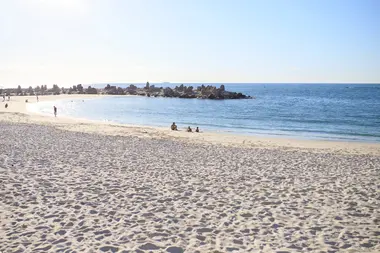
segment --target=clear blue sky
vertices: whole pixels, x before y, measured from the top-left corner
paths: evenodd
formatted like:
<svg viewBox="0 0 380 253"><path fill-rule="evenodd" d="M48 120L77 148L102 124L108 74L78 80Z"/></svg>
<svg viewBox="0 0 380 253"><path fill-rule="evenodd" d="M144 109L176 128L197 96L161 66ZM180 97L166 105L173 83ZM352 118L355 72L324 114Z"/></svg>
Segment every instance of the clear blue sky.
<svg viewBox="0 0 380 253"><path fill-rule="evenodd" d="M76 83L165 81L176 82L373 82L380 83L380 0L260 0L81 0L0 0L0 86L10 87L20 84L24 86L43 84L71 85Z"/></svg>

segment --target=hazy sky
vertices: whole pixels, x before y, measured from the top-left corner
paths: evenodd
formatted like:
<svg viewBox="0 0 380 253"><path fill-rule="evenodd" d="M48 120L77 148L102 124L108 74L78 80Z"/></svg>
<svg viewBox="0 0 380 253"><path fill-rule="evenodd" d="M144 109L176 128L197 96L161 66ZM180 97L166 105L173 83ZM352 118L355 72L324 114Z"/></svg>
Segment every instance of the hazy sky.
<svg viewBox="0 0 380 253"><path fill-rule="evenodd" d="M81 83L114 82L233 82L380 82L380 0L260 0L57 0L0 0L0 86L49 84L68 85Z"/></svg>

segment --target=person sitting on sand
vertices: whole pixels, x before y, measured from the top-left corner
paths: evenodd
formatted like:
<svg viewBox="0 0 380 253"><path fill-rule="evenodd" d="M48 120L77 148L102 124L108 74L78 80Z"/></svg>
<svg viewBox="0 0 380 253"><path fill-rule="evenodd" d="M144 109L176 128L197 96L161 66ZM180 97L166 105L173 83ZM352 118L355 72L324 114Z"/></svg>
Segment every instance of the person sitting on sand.
<svg viewBox="0 0 380 253"><path fill-rule="evenodd" d="M187 132L192 132L192 130L190 126L188 126Z"/></svg>
<svg viewBox="0 0 380 253"><path fill-rule="evenodd" d="M5 107L6 108L8 108L8 104L6 102Z"/></svg>
<svg viewBox="0 0 380 253"><path fill-rule="evenodd" d="M195 132L199 133L199 127L196 127L196 128Z"/></svg>
<svg viewBox="0 0 380 253"><path fill-rule="evenodd" d="M176 125L174 121L173 124L171 126L171 130L178 130Z"/></svg>

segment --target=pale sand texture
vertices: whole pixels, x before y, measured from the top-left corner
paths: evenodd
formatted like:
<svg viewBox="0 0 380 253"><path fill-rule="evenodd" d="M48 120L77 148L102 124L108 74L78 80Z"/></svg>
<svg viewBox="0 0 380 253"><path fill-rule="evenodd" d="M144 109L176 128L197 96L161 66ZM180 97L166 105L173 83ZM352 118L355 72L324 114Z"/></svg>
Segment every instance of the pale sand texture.
<svg viewBox="0 0 380 253"><path fill-rule="evenodd" d="M116 252L167 252L182 252L169 247L178 247L190 252L273 252L280 250L290 252L376 252L380 251L379 188L380 182L379 171L380 157L367 155L349 155L257 148L252 149L188 143L164 139L160 140L132 137L98 135L58 130L52 127L26 124L12 124L2 122L0 126L1 144L1 169L0 173L1 219L0 249L4 252L71 252L97 252L112 249Z"/></svg>
<svg viewBox="0 0 380 253"><path fill-rule="evenodd" d="M25 112L25 103L14 101L12 113L0 113L0 252L183 252L273 252L380 252L380 158L377 144L321 142L269 139L218 134L174 132L164 129L135 127L103 124L87 121L77 121L70 119L36 116ZM203 138L206 143L199 143Z"/></svg>

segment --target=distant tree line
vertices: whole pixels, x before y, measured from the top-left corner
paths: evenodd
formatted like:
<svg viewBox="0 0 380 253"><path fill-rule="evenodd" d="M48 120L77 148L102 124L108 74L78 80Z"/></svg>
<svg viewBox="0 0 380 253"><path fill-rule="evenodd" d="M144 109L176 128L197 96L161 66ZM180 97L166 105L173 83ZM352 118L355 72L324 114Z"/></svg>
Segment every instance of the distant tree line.
<svg viewBox="0 0 380 253"><path fill-rule="evenodd" d="M57 84L53 84L52 88L48 89L46 85L36 86L34 89L31 85L28 89L23 89L19 84L16 89L12 88L7 89L1 88L0 89L0 94L7 94L5 95L15 94L19 96L32 95L44 95L51 94L55 95L64 94L98 94L98 90L97 89L90 86L86 89L83 88L82 84L75 85L67 89L63 87L60 88Z"/></svg>

